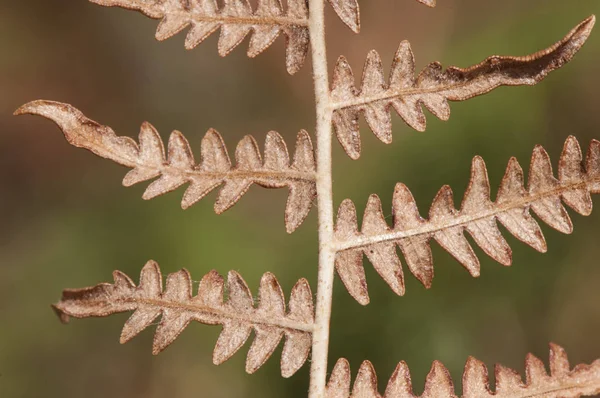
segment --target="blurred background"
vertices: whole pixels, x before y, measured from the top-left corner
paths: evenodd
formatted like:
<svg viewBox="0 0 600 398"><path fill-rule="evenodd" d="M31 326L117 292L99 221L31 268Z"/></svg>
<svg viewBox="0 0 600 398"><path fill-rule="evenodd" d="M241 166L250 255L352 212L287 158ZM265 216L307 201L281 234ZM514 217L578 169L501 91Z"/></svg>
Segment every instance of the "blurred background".
<svg viewBox="0 0 600 398"><path fill-rule="evenodd" d="M69 326L60 325L50 307L64 288L87 286L110 280L113 269L125 270L137 283L139 270L149 258L158 261L165 274L186 267L197 282L208 270L239 271L255 294L262 274L271 270L279 279L287 296L296 280L305 276L316 289L316 211L293 235L286 235L283 223L286 190L266 190L255 186L233 209L218 217L212 210L216 192L185 212L179 206L182 190L150 201L141 200L144 184L125 190L120 184L125 169L68 145L55 125L39 117L12 117L12 112L23 103L40 98L72 103L91 118L112 127L119 135L136 136L142 121L151 121L165 138L175 128L185 133L197 154L201 137L210 126L221 132L231 152L242 135L253 133L262 145L266 131L278 130L291 145L299 128L313 129L314 121L310 59L295 77L285 72L283 38L254 60L246 57L247 40L225 59L216 54L217 33L193 51L184 51L182 34L160 43L153 39L157 23L135 12L100 7L85 1L5 1L0 7L0 141L1 227L0 240L0 396L5 397L262 397L305 397L308 384L308 365L287 381L279 376L280 349L254 376L243 372L248 344L228 362L216 368L210 358L220 328L192 323L174 344L156 358L151 355L152 327L123 347L117 342L126 314L103 319L74 320ZM364 308L355 302L336 279L329 369L339 357L349 358L354 375L364 358L374 362L382 389L398 361L405 360L411 367L416 392L420 392L433 359L444 361L460 388L460 374L469 354L491 366L498 362L522 371L525 353L532 352L547 362L549 341L566 347L573 362L590 362L600 356L600 212L585 218L571 212L576 231L568 237L542 225L550 249L542 255L505 233L514 251L513 267L503 267L476 249L482 264L481 278L474 279L434 242L435 276L432 289L426 291L406 269L407 294L397 298L365 260L371 303ZM363 155L353 162L334 144L335 207L346 197L354 200L361 215L369 194L378 193L389 216L394 183L403 181L411 188L424 216L437 190L446 183L452 185L458 207L466 186L472 157L480 154L487 162L494 194L510 156L516 156L527 171L533 145L543 144L555 163L567 135L577 135L585 151L591 138L600 138L600 33L596 31L574 61L535 87L503 88L464 103L453 103L451 120L443 123L429 114L427 133L411 131L394 113L394 143L384 146L362 123ZM469 66L492 54L524 55L549 46L590 14L600 12L598 0L505 0L497 3L474 0L440 0L433 10L411 0L361 1L362 33L354 36L327 7L329 70L340 54L346 55L358 76L370 48L380 52L387 72L399 41L410 39L419 69L435 59L446 65Z"/></svg>

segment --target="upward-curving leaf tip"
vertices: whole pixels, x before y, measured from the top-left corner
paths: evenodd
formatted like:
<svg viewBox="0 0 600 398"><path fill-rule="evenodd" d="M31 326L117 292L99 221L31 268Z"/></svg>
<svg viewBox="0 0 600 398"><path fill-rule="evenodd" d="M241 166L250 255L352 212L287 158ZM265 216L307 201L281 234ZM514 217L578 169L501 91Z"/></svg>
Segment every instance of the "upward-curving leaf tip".
<svg viewBox="0 0 600 398"><path fill-rule="evenodd" d="M172 191L188 183L181 204L184 210L197 202L213 190L222 185L214 207L216 213L221 214L235 204L248 190L253 183L268 188L288 187L289 193L285 211L286 232L291 233L299 227L309 213L316 195L316 185L315 181L316 165L311 138L304 129L297 134L295 154L291 160L285 142L279 133L272 131L266 134L263 160L256 140L249 134L238 143L235 153L236 166L232 163L221 135L213 129L208 130L201 142L200 161L196 162L187 139L177 130L171 134L166 148L155 128L148 121L142 124L139 135L139 144L127 136L117 136L113 130L85 117L82 112L70 105L53 101L37 100L24 105L16 111L15 115L34 114L48 118L58 125L71 145L89 150L95 154L132 169L123 179L123 185L128 186L154 179L144 192L143 198L148 200Z"/></svg>

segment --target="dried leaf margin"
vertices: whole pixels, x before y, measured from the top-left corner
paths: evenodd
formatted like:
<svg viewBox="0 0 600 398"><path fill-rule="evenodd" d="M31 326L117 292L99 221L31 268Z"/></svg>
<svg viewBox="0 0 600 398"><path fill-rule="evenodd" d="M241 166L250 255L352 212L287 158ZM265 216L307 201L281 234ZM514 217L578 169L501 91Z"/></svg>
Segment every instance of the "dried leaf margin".
<svg viewBox="0 0 600 398"><path fill-rule="evenodd" d="M546 371L544 363L532 354L528 354L525 361L526 380L524 384L521 377L516 371L496 364L495 373L496 387L494 392L491 391L487 368L484 363L472 357L467 360L462 378L463 390L462 398L526 398L542 397L547 398L575 398L583 396L593 396L600 393L600 359L589 365L581 364L571 369L566 352L561 346L550 343L550 376ZM342 358L336 363L328 384L326 398L416 398L420 396L414 394L409 368L405 362L400 362L391 377L383 396L378 392L376 371L370 361L364 361L359 369L351 394L350 389L351 375L348 361ZM458 398L449 372L441 362L435 360L426 379L422 398Z"/></svg>
<svg viewBox="0 0 600 398"><path fill-rule="evenodd" d="M163 142L154 127L146 122L142 125L139 137L139 144L129 137L117 136L112 129L87 118L79 110L68 104L50 101L38 100L24 105L16 111L15 115L30 114L42 116L55 122L61 129L70 145L87 149L97 155L133 169L124 178L123 185L128 186L158 177L145 191L143 198L150 199L172 191L185 184L190 183L182 198L182 208L188 208L219 186L224 184L215 203L215 213L220 214L231 207L245 194L253 183L268 188L290 188L285 213L286 232L291 233L300 226L308 214L316 197L316 165L311 138L305 130L300 131L297 137L295 155L291 164L285 142L279 134L272 131L267 134L263 162L255 139L248 135L238 144L235 155L237 165L233 167L222 138L217 131L210 129L203 138L201 146L201 161L196 164L188 142L180 132L174 131L170 136L166 155Z"/></svg>
<svg viewBox="0 0 600 398"><path fill-rule="evenodd" d="M364 67L360 89L356 88L352 70L346 58L342 56L338 59L333 76L331 90L333 114L333 123L339 141L347 154L353 159L358 159L361 151L359 116L363 112L368 125L378 139L387 144L392 142L391 108L393 107L409 126L419 131L425 131L426 119L422 108L423 104L434 116L447 121L451 113L448 101L462 101L486 93L500 86L535 85L550 73L570 61L587 40L595 23L593 14L574 28L561 40L549 48L524 57L492 56L477 65L464 69L452 66L443 71L441 63L430 63L416 78L414 56L409 43L403 40L394 57L388 82L385 81L382 62L378 53L374 50L369 53Z"/></svg>
<svg viewBox="0 0 600 398"><path fill-rule="evenodd" d="M515 158L510 159L495 201L491 200L489 179L484 161L480 156L473 159L470 180L459 211L455 209L452 189L448 186L442 187L435 198L429 212L429 219L422 218L410 190L403 183L396 184L392 204L393 226L389 227L384 217L379 196L370 196L364 215L361 232L359 233L355 205L348 198L339 207L335 229L336 249L336 271L350 293L360 304L367 305L369 299L363 264L363 253L396 294L403 295L405 291L404 279L401 262L396 252L396 244L400 247L411 273L428 289L431 285L434 272L430 242L432 238L452 255L476 278L480 273L480 263L464 234L466 230L487 255L504 265L511 265L513 253L497 227L497 220L516 238L541 252L548 250L538 222L530 214L531 209L544 222L560 232L570 234L574 228L562 201L581 215L589 215L592 210L591 194L600 193L600 142L592 139L584 162L577 138L568 136L558 163L558 178L554 177L549 156L541 146L537 146L532 153L527 189L525 187L523 170Z"/></svg>
<svg viewBox="0 0 600 398"><path fill-rule="evenodd" d="M253 373L259 369L272 354L284 335L285 340L281 361L282 377L290 377L303 365L308 357L311 345L314 316L312 293L308 282L304 279L299 280L291 291L289 308L286 312L284 295L278 281L272 273L264 273L260 283L258 305L254 306L254 299L245 281L237 272L230 270L226 286L222 277L214 270L204 276L199 285L197 295L192 297L192 282L189 272L185 269L167 276L165 290L162 285L162 274L157 263L150 261L142 269L138 286L126 275L118 270L113 273L114 284L103 283L89 288L65 290L60 301L53 307L64 323L70 318L103 317L117 313L135 311L125 324L120 339L121 343L127 342L153 323L158 316L163 315L154 337L152 354L158 354L174 341L191 321L212 325L222 325L223 329L216 344L213 355L214 364L219 365L231 357L243 346L254 329L255 337L247 355L246 372ZM223 300L226 289L228 300Z"/></svg>

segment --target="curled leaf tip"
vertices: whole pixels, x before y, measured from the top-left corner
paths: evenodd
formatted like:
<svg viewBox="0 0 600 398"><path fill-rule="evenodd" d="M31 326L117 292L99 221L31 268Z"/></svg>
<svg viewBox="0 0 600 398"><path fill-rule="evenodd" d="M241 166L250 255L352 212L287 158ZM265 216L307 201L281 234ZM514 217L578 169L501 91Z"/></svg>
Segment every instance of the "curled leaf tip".
<svg viewBox="0 0 600 398"><path fill-rule="evenodd" d="M101 157L108 159L131 169L123 180L123 185L130 186L144 181L153 180L143 194L143 199L148 200L172 191L187 184L181 203L182 208L186 209L200 200L212 191L222 186L215 205L215 213L220 214L237 203L253 184L268 188L288 188L289 192L285 215L286 230L291 233L300 226L312 208L316 193L316 164L312 142L309 135L304 131L298 132L294 156L291 160L285 140L278 132L268 133L262 155L253 136L247 136L239 143L235 152L235 165L231 160L224 142L219 133L211 129L205 134L200 147L200 162L196 161L188 141L180 132L174 130L165 146L158 132L150 123L144 122L141 126L138 143L128 136L119 136L110 128L87 118L82 112L68 104L51 101L40 100L27 103L16 111L20 114L27 113L43 116L55 122L61 129L70 145L86 149Z"/></svg>
<svg viewBox="0 0 600 398"><path fill-rule="evenodd" d="M58 305L51 305L51 307L55 313L58 317L61 323L66 324L68 324L70 321L70 316L65 313L60 309Z"/></svg>
<svg viewBox="0 0 600 398"><path fill-rule="evenodd" d="M39 115L48 117L50 113L61 105L65 105L58 102L43 100L34 100L23 105L14 111L13 115L17 116L26 114Z"/></svg>
<svg viewBox="0 0 600 398"><path fill-rule="evenodd" d="M29 113L28 108L32 102L31 102L21 106L12 113L14 114L12 115L17 116Z"/></svg>

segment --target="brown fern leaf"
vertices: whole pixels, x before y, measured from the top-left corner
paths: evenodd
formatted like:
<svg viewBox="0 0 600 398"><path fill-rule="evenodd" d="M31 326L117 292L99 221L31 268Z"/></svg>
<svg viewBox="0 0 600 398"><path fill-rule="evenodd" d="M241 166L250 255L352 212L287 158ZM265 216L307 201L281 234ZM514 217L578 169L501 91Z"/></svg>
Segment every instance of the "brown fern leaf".
<svg viewBox="0 0 600 398"><path fill-rule="evenodd" d="M441 187L430 208L428 220L421 217L412 194L404 184L398 183L395 188L392 207L393 227L388 226L384 217L379 196L373 195L369 198L363 219L362 230L359 234L355 207L352 201L347 199L341 204L338 213L335 234L337 242L336 268L341 279L352 296L364 306L369 299L362 261L364 252L377 271L397 294L403 295L405 288L401 263L396 253L396 244L400 247L410 270L428 289L431 285L433 274L433 261L429 241L433 239L452 255L476 278L480 273L480 263L464 234L466 230L487 255L504 265L511 265L512 252L497 226L497 220L516 238L541 252L547 251L546 242L539 225L530 214L530 209L543 221L558 231L569 234L574 227L560 199L579 214L588 215L592 212L591 193L600 193L600 142L592 139L584 165L580 146L575 137L571 136L566 141L558 164L558 179L554 177L549 156L541 146L536 146L532 155L527 188L525 188L523 170L515 158L511 157L494 203L490 197L490 188L486 166L482 158L477 156L473 159L470 179L460 210L455 210L452 189L448 186Z"/></svg>
<svg viewBox="0 0 600 398"><path fill-rule="evenodd" d="M246 283L236 271L229 271L226 287L223 278L214 270L204 276L199 285L197 295L192 296L192 282L189 272L184 269L167 276L165 290L162 286L162 275L157 263L149 261L141 271L140 283L137 287L128 276L119 271L113 272L114 284L105 283L86 288L65 290L60 301L53 306L63 322L68 322L69 318L103 317L117 313L135 311L125 324L120 337L121 343L126 343L154 322L158 315L163 316L156 330L153 345L153 354L158 354L174 341L192 320L212 326L218 324L223 326L213 354L213 361L217 366L230 358L243 346L254 329L255 338L247 356L246 371L252 373L259 369L273 353L282 338L286 336L281 361L281 369L283 377L290 377L303 365L307 358L311 347L313 320L313 306L312 295L308 281L300 279L292 289L287 313L283 292L275 276L265 272L260 283L258 305L254 307L254 300ZM227 302L222 298L227 288Z"/></svg>
<svg viewBox="0 0 600 398"><path fill-rule="evenodd" d="M252 31L248 52L248 57L255 57L268 48L283 31L286 37L286 65L288 73L294 74L301 68L307 55L309 43L308 20L308 10L306 0L288 0L286 12L279 0L259 0L257 7L254 11L247 0L224 0L222 8L213 0L89 0L103 6L115 6L138 11L153 19L161 19L156 34L156 40L165 40L178 33L187 27L191 26L185 41L186 50L197 46L215 31L221 28L218 46L219 55L223 57L229 54Z"/></svg>
<svg viewBox="0 0 600 398"><path fill-rule="evenodd" d="M409 43L403 40L394 57L389 82L385 82L383 67L379 54L374 50L369 53L363 70L361 87L357 90L351 67L345 57L339 57L334 73L331 93L334 111L333 122L339 140L345 151L354 160L360 156L361 146L359 128L359 114L364 112L367 123L376 136L384 143L392 143L392 133L390 109L392 106L409 126L419 131L424 131L426 127L426 119L422 109L422 104L433 114L442 120L447 120L450 115L449 101L460 101L484 94L500 86L533 85L541 81L551 72L559 68L572 59L588 38L595 23L595 17L591 16L575 27L562 40L550 47L534 54L522 57L493 56L474 66L465 69L450 67L443 71L441 64L435 62L426 67L418 76L414 76L415 68L414 57Z"/></svg>
<svg viewBox="0 0 600 398"><path fill-rule="evenodd" d="M526 380L524 384L518 372L497 364L495 370L496 387L494 392L491 392L487 369L484 363L472 357L467 360L462 378L463 390L462 398L484 398L488 397L503 398L575 398L583 396L592 396L600 393L600 359L589 365L581 364L571 369L566 353L562 347L550 343L550 375L547 374L543 361L529 353L525 360ZM409 368L405 362L400 362L391 377L383 396L378 391L376 373L370 361L363 361L350 394L351 375L348 361L343 358L337 361L327 386L327 398L458 398L450 374L440 361L433 362L431 369L426 378L423 395L414 395Z"/></svg>
<svg viewBox="0 0 600 398"><path fill-rule="evenodd" d="M267 134L263 161L255 139L249 135L239 142L235 155L237 164L232 166L225 144L217 131L210 129L203 138L201 146L201 161L196 164L188 142L180 132L174 130L169 139L167 155L159 135L152 125L146 122L142 124L138 144L131 138L116 135L112 129L87 118L78 110L70 105L56 102L39 100L23 105L14 114L36 114L54 121L62 130L70 145L87 149L99 156L133 169L124 178L123 185L128 186L158 177L145 191L143 198L150 199L174 190L183 185L189 183L182 200L184 210L224 183L214 207L216 213L220 214L231 207L245 194L253 183L268 188L289 187L289 195L285 212L285 222L288 233L293 232L306 218L316 197L315 174L316 167L311 139L307 132L303 130L298 133L294 158L291 165L286 144L278 133L272 131Z"/></svg>
<svg viewBox="0 0 600 398"><path fill-rule="evenodd" d="M358 0L328 0L331 5L338 16L354 33L359 33L360 29L360 14Z"/></svg>

